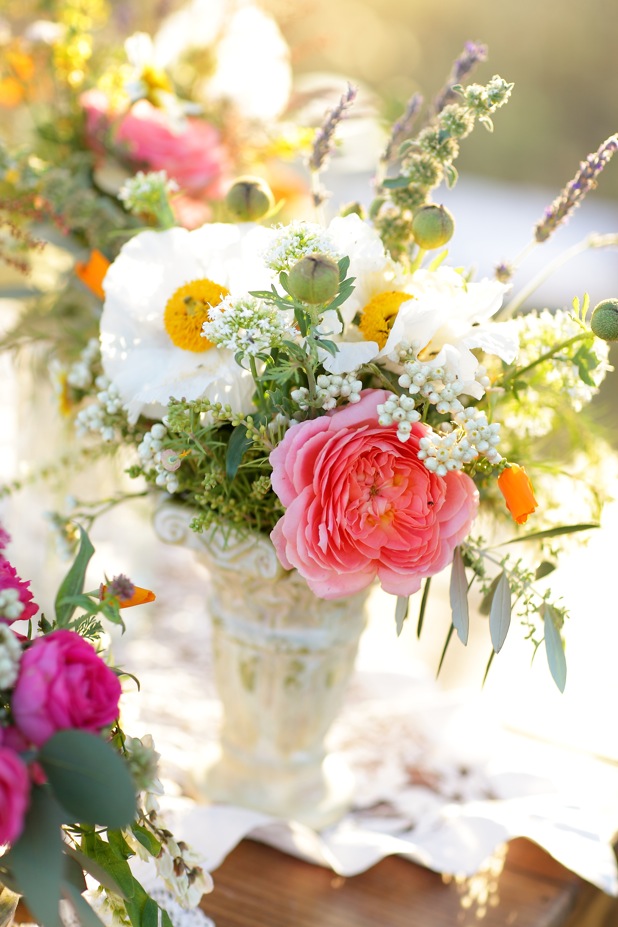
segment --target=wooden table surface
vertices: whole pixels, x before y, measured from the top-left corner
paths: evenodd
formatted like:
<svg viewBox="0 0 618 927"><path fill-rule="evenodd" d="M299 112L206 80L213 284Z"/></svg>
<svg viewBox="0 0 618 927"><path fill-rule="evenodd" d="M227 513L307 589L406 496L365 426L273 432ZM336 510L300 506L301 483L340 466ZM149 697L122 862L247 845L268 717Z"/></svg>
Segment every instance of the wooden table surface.
<svg viewBox="0 0 618 927"><path fill-rule="evenodd" d="M483 911L473 904L468 907L464 891L453 882L446 885L441 876L398 857L388 857L363 874L345 879L328 870L297 859L253 840L244 840L213 874L215 888L202 902L203 910L215 921L216 927L469 927L618 927L618 900L605 895L575 876L530 842L520 839L510 843L504 867L493 888L492 901Z"/></svg>

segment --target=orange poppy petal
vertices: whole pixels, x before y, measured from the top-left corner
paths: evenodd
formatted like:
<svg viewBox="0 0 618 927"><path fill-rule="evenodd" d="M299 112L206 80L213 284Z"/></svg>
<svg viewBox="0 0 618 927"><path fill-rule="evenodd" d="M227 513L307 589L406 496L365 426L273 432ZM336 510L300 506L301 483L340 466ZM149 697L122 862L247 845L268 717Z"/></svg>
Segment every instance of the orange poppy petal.
<svg viewBox="0 0 618 927"><path fill-rule="evenodd" d="M94 249L86 262L77 262L75 266L75 274L81 281L94 295L103 300L105 296L102 284L110 264L106 257L99 251Z"/></svg>
<svg viewBox="0 0 618 927"><path fill-rule="evenodd" d="M509 464L501 473L498 478L498 486L505 500L508 510L515 521L519 524L524 524L529 516L534 513L538 505L534 495L532 484L524 468L516 464Z"/></svg>
<svg viewBox="0 0 618 927"><path fill-rule="evenodd" d="M118 599L119 607L125 608L148 603L156 600L156 595L151 590L136 586L134 586L134 593L128 598ZM101 600L104 598L108 588L105 584L101 584L99 592L99 596Z"/></svg>

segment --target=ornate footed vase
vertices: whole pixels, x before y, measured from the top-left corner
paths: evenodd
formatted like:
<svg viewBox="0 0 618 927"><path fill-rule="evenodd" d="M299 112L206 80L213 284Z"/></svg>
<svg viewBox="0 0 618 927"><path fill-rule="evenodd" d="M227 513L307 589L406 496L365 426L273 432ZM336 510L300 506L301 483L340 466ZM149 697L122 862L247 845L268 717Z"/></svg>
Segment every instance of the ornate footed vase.
<svg viewBox="0 0 618 927"><path fill-rule="evenodd" d="M261 535L235 536L221 528L201 535L191 531L192 509L166 501L155 511L155 530L164 542L189 546L210 574L208 609L211 618L215 682L223 710L220 740L212 759L197 777L196 786L205 798L259 810L281 818L296 820L318 829L336 821L350 806L354 779L342 759L326 751L325 738L340 709L353 671L359 642L366 623L365 606L369 592L343 599L327 600L316 598L297 571L284 571L268 538Z"/></svg>

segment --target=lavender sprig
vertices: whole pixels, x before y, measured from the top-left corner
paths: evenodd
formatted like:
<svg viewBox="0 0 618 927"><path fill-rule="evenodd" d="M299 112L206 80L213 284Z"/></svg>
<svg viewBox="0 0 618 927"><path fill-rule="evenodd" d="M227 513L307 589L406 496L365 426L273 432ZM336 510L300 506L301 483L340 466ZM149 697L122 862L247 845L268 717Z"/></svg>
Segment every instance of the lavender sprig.
<svg viewBox="0 0 618 927"><path fill-rule="evenodd" d="M348 83L347 91L342 96L339 104L327 113L324 123L316 134L311 155L308 161L309 170L316 172L321 170L334 149L334 134L339 124L354 101L357 95L357 89Z"/></svg>
<svg viewBox="0 0 618 927"><path fill-rule="evenodd" d="M390 162L394 155L394 153L401 143L411 136L412 132L412 128L417 115L423 103L423 98L421 94L415 93L409 100L403 113L399 120L396 121L392 128L389 140L381 157L381 161L385 163Z"/></svg>
<svg viewBox="0 0 618 927"><path fill-rule="evenodd" d="M484 62L487 58L488 49L486 45L477 42L469 41L465 45L462 53L455 61L446 83L435 99L433 106L435 114L440 112L449 104L457 100L457 93L453 90L454 86L459 84L473 71L477 64Z"/></svg>
<svg viewBox="0 0 618 927"><path fill-rule="evenodd" d="M580 163L580 167L577 173L545 211L544 217L536 225L534 231L534 240L539 243L547 240L568 217L572 210L578 206L588 192L596 187L596 179L618 148L618 134L614 134L604 141L596 152L589 154L585 160Z"/></svg>

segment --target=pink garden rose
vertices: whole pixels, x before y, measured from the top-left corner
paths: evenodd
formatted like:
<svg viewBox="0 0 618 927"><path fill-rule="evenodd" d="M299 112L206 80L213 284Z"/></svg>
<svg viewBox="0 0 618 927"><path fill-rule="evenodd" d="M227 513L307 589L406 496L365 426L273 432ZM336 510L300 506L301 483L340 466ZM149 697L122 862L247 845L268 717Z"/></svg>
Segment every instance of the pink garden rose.
<svg viewBox="0 0 618 927"><path fill-rule="evenodd" d="M95 733L116 720L121 689L117 676L96 653L91 644L74 632L62 629L36 639L23 655L11 702L14 721L19 730L34 744L39 746L57 731L65 729L78 729Z"/></svg>
<svg viewBox="0 0 618 927"><path fill-rule="evenodd" d="M33 596L29 588L29 581L23 581L17 574L15 568L0 554L0 622L11 623L17 620L29 620L38 612L39 606L33 602ZM3 596L9 590L16 591L17 595L15 598L14 592Z"/></svg>
<svg viewBox="0 0 618 927"><path fill-rule="evenodd" d="M385 591L402 596L417 592L423 578L436 574L452 561L454 548L467 536L478 507L478 494L472 479L457 470L442 477L430 472L417 457L419 442L427 430L421 423L414 424L409 441L400 443L396 427L378 426L377 405L386 401L389 394L383 390L364 390L360 401L291 428L270 456L273 487L286 510L270 535L284 568L296 567L316 595L329 600L356 593L378 578Z"/></svg>
<svg viewBox="0 0 618 927"><path fill-rule="evenodd" d="M27 766L16 752L9 748L0 746L0 845L13 842L20 836L29 802L30 788L30 780Z"/></svg>
<svg viewBox="0 0 618 927"><path fill-rule="evenodd" d="M85 111L88 142L95 151L109 150L110 143L117 154L126 156L135 167L154 171L165 170L170 178L174 179L185 194L219 199L223 193L223 181L229 170L229 158L216 128L204 119L187 117L178 129L166 111L155 107L146 100L137 101L125 114L115 114L110 111L106 95L97 89L83 94L81 101Z"/></svg>

